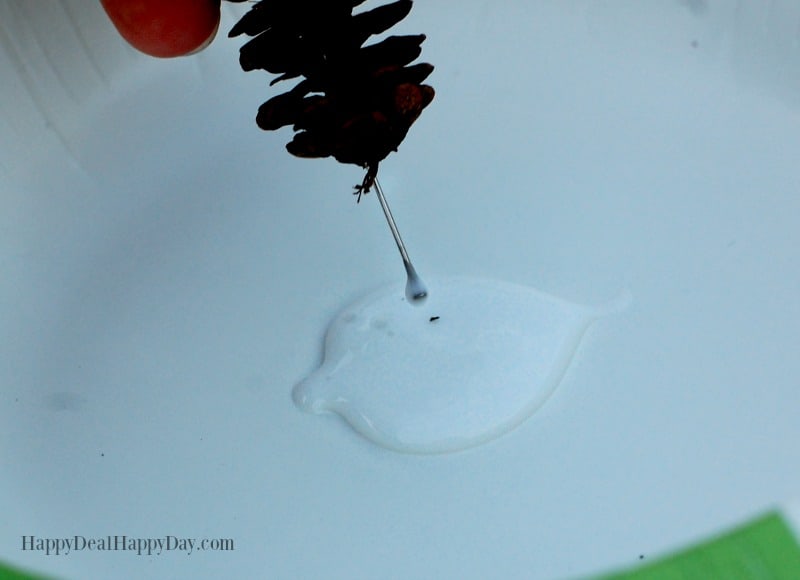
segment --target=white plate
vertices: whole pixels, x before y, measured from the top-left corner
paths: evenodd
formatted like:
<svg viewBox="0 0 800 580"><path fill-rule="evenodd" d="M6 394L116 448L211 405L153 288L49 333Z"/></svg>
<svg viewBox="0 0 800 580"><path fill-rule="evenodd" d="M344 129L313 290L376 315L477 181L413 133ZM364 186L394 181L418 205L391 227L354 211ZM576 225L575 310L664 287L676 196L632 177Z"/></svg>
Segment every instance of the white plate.
<svg viewBox="0 0 800 580"><path fill-rule="evenodd" d="M289 133L262 133L252 122L258 105L269 96L268 75L238 71L236 42L221 35L204 54L178 61L150 60L123 47L96 4L7 2L1 7L2 207L0 214L0 558L67 578L218 577L325 578L556 578L638 561L798 493L800 285L800 72L797 36L800 10L794 2L502 2L465 1L454 7L420 0L398 31L427 33L422 59L435 65L436 99L381 171L381 180L420 274L488 277L523 284L580 304L599 304L627 287L634 299L627 311L593 324L556 393L529 421L494 442L457 454L426 456L396 454L364 440L334 415L319 417L300 412L291 402L292 387L321 363L323 331L339 310L376 287L403 280L402 266L373 196L356 205L350 193L361 172L332 162L292 159L283 149ZM46 538L74 536L233 538L235 551L151 554L87 551L57 557L21 550L23 534Z"/></svg>

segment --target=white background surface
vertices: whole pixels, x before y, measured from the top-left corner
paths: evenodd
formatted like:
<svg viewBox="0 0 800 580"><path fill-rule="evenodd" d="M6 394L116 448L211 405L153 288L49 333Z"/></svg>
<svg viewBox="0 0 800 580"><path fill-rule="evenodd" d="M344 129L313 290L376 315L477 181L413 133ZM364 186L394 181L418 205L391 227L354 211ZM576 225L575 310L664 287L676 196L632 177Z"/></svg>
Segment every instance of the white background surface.
<svg viewBox="0 0 800 580"><path fill-rule="evenodd" d="M253 122L257 106L269 96L268 75L238 70L237 42L223 37L234 20L230 11L212 48L189 60L159 61L135 54L115 36L97 4L2 2L0 220L0 557L66 578L217 577L326 578L560 578L632 564L798 494L800 279L800 169L800 8L793 2L664 1L460 2L458 11L442 2L420 1L397 32L426 32L423 60L434 64L437 95L399 150L382 165L381 179L420 273L486 276L526 284L579 303L599 303L626 287L634 297L629 310L593 325L555 396L525 424L503 438L465 453L428 457L392 453L359 438L340 419L302 414L290 402L291 387L320 363L322 332L335 313L363 293L404 276L391 238L373 197L356 206L349 190L362 176L356 168L292 158L282 149L289 132L262 133ZM234 538L235 552L147 555L90 552L51 557L19 550L25 533L43 537L124 535Z"/></svg>

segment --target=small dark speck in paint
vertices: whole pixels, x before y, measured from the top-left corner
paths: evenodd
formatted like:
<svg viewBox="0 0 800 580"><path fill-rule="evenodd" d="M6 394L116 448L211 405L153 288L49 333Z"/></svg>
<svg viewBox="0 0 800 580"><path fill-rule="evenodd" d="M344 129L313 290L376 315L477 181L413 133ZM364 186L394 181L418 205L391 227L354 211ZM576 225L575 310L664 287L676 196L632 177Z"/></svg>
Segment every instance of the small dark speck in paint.
<svg viewBox="0 0 800 580"><path fill-rule="evenodd" d="M438 316L431 316L429 320L430 322L434 322L438 320L439 320L440 317Z"/></svg>

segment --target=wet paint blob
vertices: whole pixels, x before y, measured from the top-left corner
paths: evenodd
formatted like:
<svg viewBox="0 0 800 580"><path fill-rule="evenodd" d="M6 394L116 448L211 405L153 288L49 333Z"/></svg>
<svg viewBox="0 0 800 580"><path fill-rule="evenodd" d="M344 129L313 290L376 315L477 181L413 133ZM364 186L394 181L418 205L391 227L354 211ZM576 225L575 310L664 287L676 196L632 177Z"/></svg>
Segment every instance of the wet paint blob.
<svg viewBox="0 0 800 580"><path fill-rule="evenodd" d="M420 305L426 300L428 293L427 287L417 273L413 266L410 262L406 262L405 267L407 275L407 280L405 290L405 296L409 303L416 306Z"/></svg>
<svg viewBox="0 0 800 580"><path fill-rule="evenodd" d="M585 330L597 318L621 309L628 300L625 296L601 308L576 305L524 286L497 281L466 278L429 279L430 295L418 308L410 308L402 287L385 288L363 298L337 315L326 333L323 364L294 388L293 399L300 408L314 414L333 412L342 416L356 431L377 444L393 450L411 453L439 453L456 451L484 443L513 429L540 407L553 392L570 363Z"/></svg>

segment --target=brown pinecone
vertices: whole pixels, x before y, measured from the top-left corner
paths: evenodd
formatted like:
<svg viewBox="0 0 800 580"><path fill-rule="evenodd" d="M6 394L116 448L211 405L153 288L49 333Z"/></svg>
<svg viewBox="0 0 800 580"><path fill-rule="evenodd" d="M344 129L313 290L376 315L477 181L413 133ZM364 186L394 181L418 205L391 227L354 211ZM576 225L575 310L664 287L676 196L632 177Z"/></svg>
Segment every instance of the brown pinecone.
<svg viewBox="0 0 800 580"><path fill-rule="evenodd" d="M358 196L369 191L375 179L380 161L397 149L415 120L434 97L434 89L422 83L434 69L427 63L410 65L420 54L425 35L390 36L379 42L363 46L370 36L384 32L407 16L412 6L412 0L400 0L353 15L353 9L365 0L261 0L253 6L230 31L229 36L244 34L255 37L240 48L240 64L245 71L260 69L278 75L271 84L294 78L302 78L291 90L273 97L260 106L256 120L261 129L272 130L291 124L296 133L286 149L293 155L312 158L333 156L339 162L360 165L368 170L363 182L355 188Z"/></svg>

